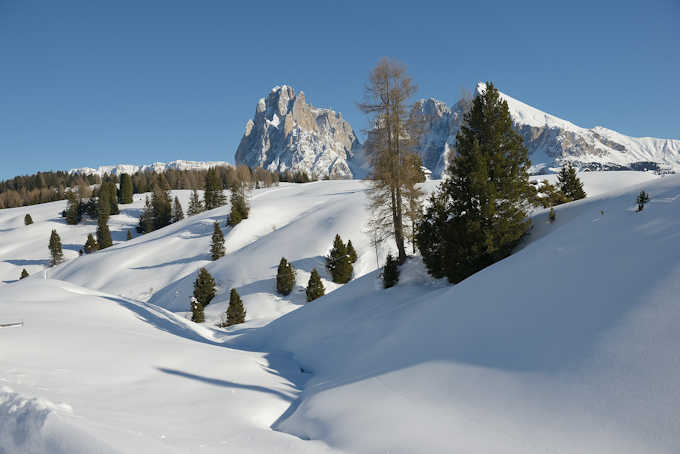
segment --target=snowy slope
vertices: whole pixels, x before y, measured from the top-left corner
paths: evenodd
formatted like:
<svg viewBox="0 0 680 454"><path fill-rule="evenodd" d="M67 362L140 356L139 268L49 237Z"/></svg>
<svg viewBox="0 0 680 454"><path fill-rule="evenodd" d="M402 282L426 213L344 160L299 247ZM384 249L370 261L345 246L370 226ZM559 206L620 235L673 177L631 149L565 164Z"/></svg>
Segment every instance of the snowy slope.
<svg viewBox="0 0 680 454"><path fill-rule="evenodd" d="M177 160L166 163L160 162L156 162L152 164L146 164L140 165L128 164L106 165L95 168L84 167L69 170L69 173L77 173L85 175L96 175L103 176L104 174L117 175L124 173L133 174L137 172L152 171L159 173L163 172L169 169L184 170L206 170L210 168L219 166L224 167L229 167L233 164L223 161L196 161Z"/></svg>
<svg viewBox="0 0 680 454"><path fill-rule="evenodd" d="M525 247L509 258L486 269L454 287L429 280L416 260L404 269L405 282L391 290L380 290L375 273L366 275L334 293L237 340L239 344L294 352L297 360L314 375L278 428L305 438L320 439L345 452L378 453L442 452L563 453L604 452L631 453L675 453L680 445L680 348L680 307L677 302L680 289L680 177L670 177L645 184L653 199L642 213L633 212L638 187L558 207L556 224L548 223L545 211L535 217L535 230Z"/></svg>
<svg viewBox="0 0 680 454"><path fill-rule="evenodd" d="M537 212L529 241L514 255L454 287L428 278L417 259L406 264L399 286L383 291L375 269L375 255L362 231L366 218L365 183L358 181L327 181L259 190L253 194L251 218L232 229L225 228L227 256L215 262L205 261L213 220L225 221L227 207L214 210L86 257L77 258L49 272L63 281L43 280L38 273L17 283L0 285L0 322L24 320L23 328L0 329L0 453L46 452L40 447L60 441L64 447L47 452L93 452L82 446L104 445L101 452L258 452L460 452L545 453L620 452L673 453L679 444L680 366L680 307L676 304L680 274L680 209L680 179L637 172L582 173L587 193L599 195L556 208L557 222L548 224L546 211ZM323 258L336 232L353 241L360 255L353 282L338 288L326 280L327 296L304 306L301 290L314 266L323 272ZM206 265L221 286L216 302L207 308L209 322L199 327L183 318L196 269ZM248 312L247 323L223 331L211 325L225 308L226 292L234 285L243 296ZM298 286L290 297L281 298L274 293L274 273L281 255L298 267ZM23 211L0 218L0 248L5 247L4 234L31 236L22 224ZM642 213L633 213L635 195L643 187L654 197ZM9 253L13 261L32 250L29 243Z"/></svg>

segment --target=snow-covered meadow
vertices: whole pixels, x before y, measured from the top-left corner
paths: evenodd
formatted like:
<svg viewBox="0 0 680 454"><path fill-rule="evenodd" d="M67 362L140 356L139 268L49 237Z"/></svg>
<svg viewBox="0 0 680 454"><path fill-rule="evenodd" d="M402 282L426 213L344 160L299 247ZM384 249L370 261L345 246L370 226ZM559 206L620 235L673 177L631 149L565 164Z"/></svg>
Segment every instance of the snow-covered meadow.
<svg viewBox="0 0 680 454"><path fill-rule="evenodd" d="M545 210L535 212L533 233L515 254L454 286L429 278L417 258L405 264L399 286L383 291L367 234L366 184L360 181L323 181L254 191L251 217L233 229L224 227L227 255L214 263L209 260L209 242L215 220L224 225L227 208L212 210L126 242L125 231L135 228L143 197L111 219L115 247L79 258L76 251L96 224L68 226L57 216L64 202L0 211L0 322L24 321L23 327L0 329L0 453L160 452L328 452L397 453L430 452L578 453L589 452L673 453L680 444L680 305L680 177L631 172L581 173L588 199L556 207L557 220L549 224ZM352 241L359 253L354 280L342 287L330 282L322 262L336 233ZM185 313L197 269L206 266L220 286L201 326L188 321ZM241 292L248 314L246 323L227 330L213 326L226 307L226 296L232 286ZM297 268L297 288L286 298L275 294L274 274L283 255ZM48 259L47 241L52 227L61 234L68 262L42 273ZM320 270L328 296L305 305L303 290L312 268ZM641 188L653 196L643 213L634 213L634 199ZM23 226L24 213L30 212L36 224ZM15 283L23 266L33 275ZM186 208L189 191L176 191Z"/></svg>

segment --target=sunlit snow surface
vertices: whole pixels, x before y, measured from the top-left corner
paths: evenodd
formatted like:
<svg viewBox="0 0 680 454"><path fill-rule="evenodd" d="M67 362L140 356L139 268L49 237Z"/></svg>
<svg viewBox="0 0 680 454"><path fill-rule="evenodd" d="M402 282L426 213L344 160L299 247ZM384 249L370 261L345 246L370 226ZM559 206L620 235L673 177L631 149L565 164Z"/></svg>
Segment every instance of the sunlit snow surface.
<svg viewBox="0 0 680 454"><path fill-rule="evenodd" d="M95 225L67 226L52 214L63 208L62 202L0 212L0 295L0 322L24 321L22 328L0 329L0 453L163 452L343 452L674 453L680 444L680 305L680 177L657 178L651 174L614 172L581 175L590 198L556 208L557 220L551 225L544 209L535 213L532 234L514 255L454 286L428 278L417 258L405 264L399 286L383 291L377 277L375 253L363 232L367 218L365 182L331 181L258 190L253 194L251 218L225 232L227 257L211 263L207 254L214 220L224 223L228 207L217 209L125 243L124 231L135 223L141 200L111 221L116 246L82 258L67 249L68 262L42 275L50 229L56 226L65 245L82 243ZM336 232L352 240L360 254L353 281L341 288L329 282L322 261ZM184 318L196 269L206 265L221 286L216 301L207 308L208 324L197 326ZM214 327L232 285L243 295L249 318L245 324L225 331ZM282 255L299 268L297 286L289 298L275 295L274 273ZM303 288L313 267L322 272L328 295L305 306ZM644 188L653 197L642 213L635 213L635 197ZM31 277L14 284L22 267L30 267ZM24 212L31 212L36 224L23 227ZM186 208L188 193L179 192Z"/></svg>

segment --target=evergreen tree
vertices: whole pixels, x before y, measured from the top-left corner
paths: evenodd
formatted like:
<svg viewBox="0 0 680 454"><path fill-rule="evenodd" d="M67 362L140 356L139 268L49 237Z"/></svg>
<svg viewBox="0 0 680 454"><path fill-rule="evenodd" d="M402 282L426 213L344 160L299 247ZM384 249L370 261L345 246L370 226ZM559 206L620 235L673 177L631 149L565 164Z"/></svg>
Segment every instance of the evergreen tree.
<svg viewBox="0 0 680 454"><path fill-rule="evenodd" d="M220 228L218 222L214 222L214 230L211 241L211 256L213 261L217 260L225 255L225 242L224 238L223 233Z"/></svg>
<svg viewBox="0 0 680 454"><path fill-rule="evenodd" d="M116 215L120 213L117 201L118 201L118 198L116 186L112 181L108 181L101 184L99 190L99 198L101 201L104 197L109 205L108 211L108 215Z"/></svg>
<svg viewBox="0 0 680 454"><path fill-rule="evenodd" d="M399 281L399 272L398 263L391 253L387 255L385 266L384 266L382 274L383 276L383 285L385 289L392 287Z"/></svg>
<svg viewBox="0 0 680 454"><path fill-rule="evenodd" d="M203 203L200 199L200 197L197 190L195 188L192 192L191 198L189 203L188 212L188 216L192 216L200 213L204 211Z"/></svg>
<svg viewBox="0 0 680 454"><path fill-rule="evenodd" d="M556 214L554 209L555 208L551 207L549 213L549 220L552 224L554 222L556 218Z"/></svg>
<svg viewBox="0 0 680 454"><path fill-rule="evenodd" d="M648 202L650 198L648 194L643 190L639 194L636 199L636 204L637 202L638 207L637 211L639 212L643 210L644 209L644 205Z"/></svg>
<svg viewBox="0 0 680 454"><path fill-rule="evenodd" d="M306 290L307 301L309 302L314 300L324 295L325 293L325 289L323 285L319 274L317 270L313 269L309 279L308 284Z"/></svg>
<svg viewBox="0 0 680 454"><path fill-rule="evenodd" d="M193 296L190 301L190 308L192 315L191 321L197 323L205 323L204 309L203 305Z"/></svg>
<svg viewBox="0 0 680 454"><path fill-rule="evenodd" d="M88 254L89 254L98 250L99 248L92 234L90 233L87 238L86 242L84 245L84 252Z"/></svg>
<svg viewBox="0 0 680 454"><path fill-rule="evenodd" d="M175 196L174 203L173 214L173 218L172 222L176 222L180 221L184 219L184 215L183 211L182 206L177 196Z"/></svg>
<svg viewBox="0 0 680 454"><path fill-rule="evenodd" d="M207 306L214 297L215 295L215 281L208 271L204 268L200 268L196 281L194 283L194 290L193 295L203 307Z"/></svg>
<svg viewBox="0 0 680 454"><path fill-rule="evenodd" d="M20 280L25 278L29 276L29 274L25 268L23 268L20 276Z"/></svg>
<svg viewBox="0 0 680 454"><path fill-rule="evenodd" d="M529 182L528 171L530 164L527 150L520 137L513 129L507 102L502 99L492 83L488 83L486 89L473 100L471 110L464 115L464 122L456 137L456 156L451 162L448 169L449 178L444 181L438 193L433 196L435 204L429 208L418 230L417 243L429 271L435 276L446 275L451 283L457 283L487 266L509 255L531 226L527 216L534 189Z"/></svg>
<svg viewBox="0 0 680 454"><path fill-rule="evenodd" d="M126 239L129 240L133 239L133 237L131 232L128 228L127 233Z"/></svg>
<svg viewBox="0 0 680 454"><path fill-rule="evenodd" d="M283 295L289 295L293 289L295 284L295 271L291 264L289 264L285 258L281 258L278 268L277 273L276 282L276 286L277 292Z"/></svg>
<svg viewBox="0 0 680 454"><path fill-rule="evenodd" d="M73 191L67 191L66 195L67 199L67 204L65 212L66 223L70 225L74 225L78 224L81 220L81 213L80 200L78 199Z"/></svg>
<svg viewBox="0 0 680 454"><path fill-rule="evenodd" d="M103 219L106 223L110 215L111 205L109 199L111 193L107 190L101 190L104 188L100 188L97 203L97 216L99 220Z"/></svg>
<svg viewBox="0 0 680 454"><path fill-rule="evenodd" d="M97 241L96 241L98 249L101 250L112 246L112 240L111 233L105 218L100 217L96 231Z"/></svg>
<svg viewBox="0 0 680 454"><path fill-rule="evenodd" d="M229 226L234 226L241 222L243 219L247 219L249 214L249 208L247 200L246 188L245 185L232 185L230 200L231 204L231 210L227 222Z"/></svg>
<svg viewBox="0 0 680 454"><path fill-rule="evenodd" d="M123 173L120 177L120 181L119 202L122 204L129 204L133 202L133 187L132 180L129 174Z"/></svg>
<svg viewBox="0 0 680 454"><path fill-rule="evenodd" d="M353 267L348 256L346 247L341 238L337 233L333 245L326 260L326 264L327 268L331 274L334 282L339 283L345 283L351 280L353 271Z"/></svg>
<svg viewBox="0 0 680 454"><path fill-rule="evenodd" d="M354 264L358 260L358 256L352 244L351 240L349 240L346 246L347 254L351 263Z"/></svg>
<svg viewBox="0 0 680 454"><path fill-rule="evenodd" d="M24 218L24 222L26 226L33 224L33 221L31 215L27 213Z"/></svg>
<svg viewBox="0 0 680 454"><path fill-rule="evenodd" d="M227 316L227 326L231 326L237 324L244 323L246 315L246 311L243 305L241 298L236 289L231 289L230 296L229 304L226 312Z"/></svg>
<svg viewBox="0 0 680 454"><path fill-rule="evenodd" d="M50 265L53 266L57 265L63 261L63 255L62 246L61 242L60 237L54 229L53 229L50 236L49 245L49 249L51 257Z"/></svg>
<svg viewBox="0 0 680 454"><path fill-rule="evenodd" d="M559 189L554 185L550 184L547 180L543 180L537 190L538 193L542 193L544 197L539 197L536 193L536 198L535 205L541 205L545 208L555 206L572 201L572 199L568 197Z"/></svg>
<svg viewBox="0 0 680 454"><path fill-rule="evenodd" d="M558 186L561 192L570 200L578 200L586 197L586 194L583 189L583 184L577 176L576 169L569 163L562 167L558 176Z"/></svg>
<svg viewBox="0 0 680 454"><path fill-rule="evenodd" d="M153 231L164 227L170 225L172 218L172 210L171 197L169 192L156 185L152 194L151 201L153 223Z"/></svg>
<svg viewBox="0 0 680 454"><path fill-rule="evenodd" d="M148 196L146 196L145 203L145 207L140 215L138 225L136 228L137 232L144 234L153 231L153 211L150 200Z"/></svg>
<svg viewBox="0 0 680 454"><path fill-rule="evenodd" d="M223 193L223 188L222 183L217 173L215 168L210 168L207 173L205 179L205 184L204 199L205 209L208 210L222 206L226 203L226 199Z"/></svg>

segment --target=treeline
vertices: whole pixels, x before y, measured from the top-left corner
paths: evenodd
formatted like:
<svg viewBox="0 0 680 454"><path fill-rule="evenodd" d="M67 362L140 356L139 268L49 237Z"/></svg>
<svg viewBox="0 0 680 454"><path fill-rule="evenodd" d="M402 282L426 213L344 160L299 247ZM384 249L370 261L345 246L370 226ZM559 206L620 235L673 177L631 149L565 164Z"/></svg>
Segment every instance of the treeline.
<svg viewBox="0 0 680 454"><path fill-rule="evenodd" d="M110 182L120 186L122 178L129 178L134 194L153 192L155 186L169 189L204 189L208 169L188 170L169 169L163 172L157 172L149 170L132 174L111 175L106 174L102 177L95 175L70 174L66 171L46 172L39 172L33 175L20 176L0 182L0 209L31 205L68 199L68 188L77 188L81 197L97 196L96 186L104 182ZM227 189L239 182L246 181L255 188L272 186L280 181L301 183L314 181L316 177L310 177L304 172L272 172L260 167L254 168L241 165L237 166L219 166L214 168L220 187Z"/></svg>

